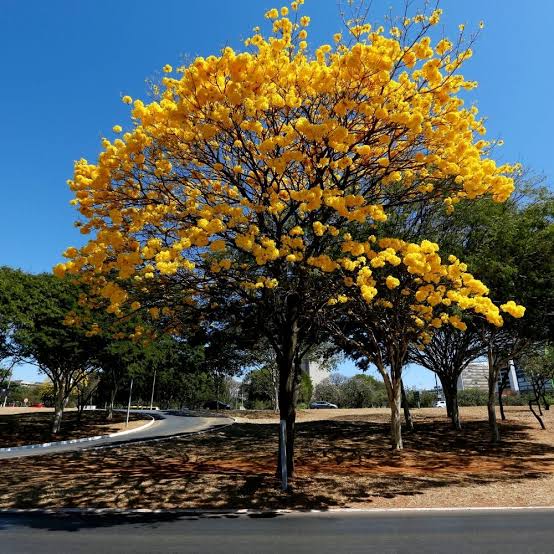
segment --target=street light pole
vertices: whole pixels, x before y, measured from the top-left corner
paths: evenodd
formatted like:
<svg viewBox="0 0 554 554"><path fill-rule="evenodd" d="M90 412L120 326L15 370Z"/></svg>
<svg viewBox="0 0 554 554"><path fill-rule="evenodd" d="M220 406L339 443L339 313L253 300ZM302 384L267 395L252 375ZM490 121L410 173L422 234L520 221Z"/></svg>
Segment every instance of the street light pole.
<svg viewBox="0 0 554 554"><path fill-rule="evenodd" d="M13 371L13 368L15 364L14 362L10 367L9 369L8 380L2 407L6 408L7 400L9 394L11 383Z"/></svg>
<svg viewBox="0 0 554 554"><path fill-rule="evenodd" d="M126 422L125 427L127 427L128 426L130 410L132 393L133 383L133 379L132 377L130 384L129 397L128 401L128 405L126 417Z"/></svg>
<svg viewBox="0 0 554 554"><path fill-rule="evenodd" d="M150 406L150 410L154 409L153 408L153 402L155 386L156 378L156 370L155 368L154 373L152 387L151 399Z"/></svg>

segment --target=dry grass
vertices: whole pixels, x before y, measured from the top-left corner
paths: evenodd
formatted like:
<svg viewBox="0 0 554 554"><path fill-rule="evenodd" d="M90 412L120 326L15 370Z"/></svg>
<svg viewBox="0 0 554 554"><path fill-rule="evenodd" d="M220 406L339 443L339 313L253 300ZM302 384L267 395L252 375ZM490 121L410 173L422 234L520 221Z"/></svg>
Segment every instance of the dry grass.
<svg viewBox="0 0 554 554"><path fill-rule="evenodd" d="M87 437L108 434L123 430L125 426L125 413L115 412L111 421L106 420L106 411L87 411L83 413L82 420L78 422L78 415L76 411L69 411L64 414L61 429L58 434L52 434L50 430L53 414L53 410L35 409L28 409L24 411L14 411L6 413L7 409L0 414L0 447L10 447ZM131 413L128 429L132 429L144 424L147 420L141 419L141 415Z"/></svg>
<svg viewBox="0 0 554 554"><path fill-rule="evenodd" d="M501 424L502 442L494 447L489 443L485 408L462 409L464 429L460 435L454 433L441 410L415 410L416 433L405 435L405 450L399 454L391 453L387 442L388 430L386 410L331 410L332 414L301 414L301 418L328 416L334 419L302 421L298 424L296 451L297 474L288 493L281 492L275 476L277 425L243 422L214 432L173 440L114 449L4 461L0 467L0 507L67 507L168 508L324 508L334 506L357 507L527 505L549 505L554 499L554 416L549 412L546 417L547 431L540 431L533 417L522 408L508 408L508 421Z"/></svg>

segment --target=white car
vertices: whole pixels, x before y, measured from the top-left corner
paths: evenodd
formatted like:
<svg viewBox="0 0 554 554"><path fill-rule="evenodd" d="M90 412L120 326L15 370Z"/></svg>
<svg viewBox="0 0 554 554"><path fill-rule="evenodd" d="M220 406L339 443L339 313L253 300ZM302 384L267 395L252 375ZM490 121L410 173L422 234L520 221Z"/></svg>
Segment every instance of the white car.
<svg viewBox="0 0 554 554"><path fill-rule="evenodd" d="M445 401L441 400L437 401L436 401L434 405L435 408L446 408L447 406Z"/></svg>
<svg viewBox="0 0 554 554"><path fill-rule="evenodd" d="M314 401L316 402L313 402L308 406L312 409L337 409L337 405L324 401Z"/></svg>

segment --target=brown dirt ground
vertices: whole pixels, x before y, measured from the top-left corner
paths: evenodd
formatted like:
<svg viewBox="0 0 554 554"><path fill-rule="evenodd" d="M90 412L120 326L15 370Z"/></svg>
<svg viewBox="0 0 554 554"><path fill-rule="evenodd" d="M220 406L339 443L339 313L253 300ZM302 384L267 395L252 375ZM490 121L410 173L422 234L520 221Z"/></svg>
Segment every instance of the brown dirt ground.
<svg viewBox="0 0 554 554"><path fill-rule="evenodd" d="M78 423L76 411L68 411L64 413L60 433L53 435L50 430L53 411L46 409L27 409L23 410L6 408L0 411L0 447L11 447L55 441L67 440L108 434L120 431L125 429L125 414L116 412L112 421L106 421L106 411L88 411L82 414L82 422ZM133 429L148 422L141 418L139 414L130 414L130 419L128 429Z"/></svg>
<svg viewBox="0 0 554 554"><path fill-rule="evenodd" d="M388 410L336 410L301 413L297 427L296 452L297 473L289 492L282 493L274 476L278 426L244 421L217 431L164 442L128 446L123 448L3 461L0 467L0 507L221 508L279 508L378 507L517 506L554 504L554 409L545 415L547 431L541 431L533 417L524 407L508 407L508 420L501 424L502 442L494 446L489 443L485 408L462 408L463 431L459 435L452 431L443 410L428 409L414 410L416 433L405 434L405 450L397 455L388 448Z"/></svg>

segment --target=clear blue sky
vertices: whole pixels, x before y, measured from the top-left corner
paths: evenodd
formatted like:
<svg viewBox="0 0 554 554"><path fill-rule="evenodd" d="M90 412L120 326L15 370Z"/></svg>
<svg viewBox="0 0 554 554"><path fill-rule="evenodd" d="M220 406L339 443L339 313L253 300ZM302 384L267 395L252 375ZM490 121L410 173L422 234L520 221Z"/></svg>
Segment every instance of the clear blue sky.
<svg viewBox="0 0 554 554"><path fill-rule="evenodd" d="M207 2L172 0L157 2L142 0L97 0L93 1L55 0L2 0L0 7L0 47L3 63L3 84L0 88L1 119L0 124L0 265L8 265L34 272L49 271L67 246L80 244L81 236L73 229L74 212L68 203L71 197L65 182L71 176L73 160L84 157L93 161L98 153L100 140L117 123L125 122L129 109L120 102L121 96L146 97L146 79L159 77L163 64L177 65L190 57L211 55L227 44L237 48L255 25L262 23L265 10L283 5L269 0L211 0ZM525 3L518 0L443 0L445 34L455 38L459 22L476 29L481 19L486 26L474 48L474 57L466 66L463 74L481 84L469 97L488 118L489 136L506 140L498 155L499 161L520 161L552 181L554 174L553 140L554 114L551 105L554 77L551 68L554 51L551 26L554 19L554 1L538 0ZM310 43L330 42L333 33L341 29L336 0L307 0L302 12L311 16ZM390 7L401 9L403 0L373 0L370 21L379 22ZM412 368L407 374L409 384L428 386L435 383L433 377ZM29 379L35 371L23 370L19 376Z"/></svg>

